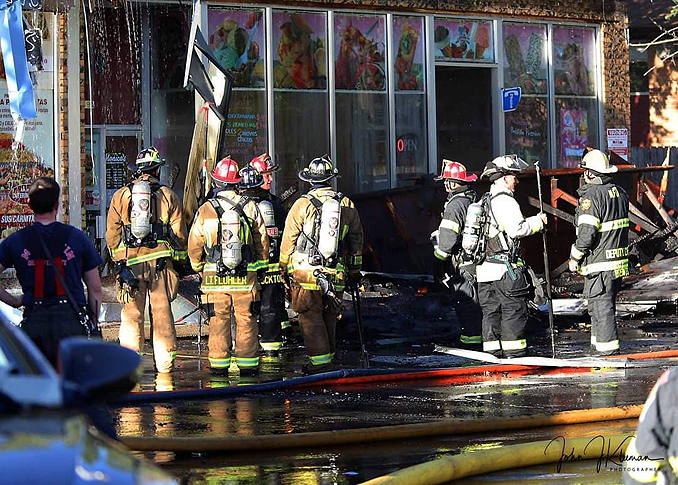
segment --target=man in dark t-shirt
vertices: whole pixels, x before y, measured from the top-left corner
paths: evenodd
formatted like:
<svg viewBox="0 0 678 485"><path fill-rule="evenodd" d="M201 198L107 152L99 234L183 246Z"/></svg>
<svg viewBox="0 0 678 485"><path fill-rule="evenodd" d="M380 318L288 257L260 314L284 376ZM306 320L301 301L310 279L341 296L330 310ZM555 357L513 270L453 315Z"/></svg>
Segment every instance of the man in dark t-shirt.
<svg viewBox="0 0 678 485"><path fill-rule="evenodd" d="M23 292L21 298L14 297L0 286L0 300L16 308L24 306L23 329L52 364L56 366L59 342L65 337L86 334L86 330L68 300L67 293L56 274L48 256L41 245L40 238L44 241L54 262L77 306L81 308L88 307L91 315L98 319L99 310L102 296L98 266L103 263L93 244L82 231L56 221L60 189L54 178L40 177L29 188L29 204L35 215L35 223L11 235L0 243L0 272L14 266ZM83 287L83 280L88 289L86 297Z"/></svg>

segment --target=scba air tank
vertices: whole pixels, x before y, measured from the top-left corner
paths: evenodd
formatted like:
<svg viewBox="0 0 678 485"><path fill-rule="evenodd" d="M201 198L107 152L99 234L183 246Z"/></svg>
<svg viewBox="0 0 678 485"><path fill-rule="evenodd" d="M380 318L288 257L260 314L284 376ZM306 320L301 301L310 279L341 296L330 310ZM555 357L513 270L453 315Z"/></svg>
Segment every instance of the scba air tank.
<svg viewBox="0 0 678 485"><path fill-rule="evenodd" d="M462 246L463 250L469 253L473 253L478 246L483 224L483 209L481 201L469 205L466 215L465 223L462 235Z"/></svg>
<svg viewBox="0 0 678 485"><path fill-rule="evenodd" d="M242 242L240 239L240 219L238 213L232 209L228 209L222 214L220 222L221 226L221 255L222 263L230 269L234 269L239 266L242 260Z"/></svg>
<svg viewBox="0 0 678 485"><path fill-rule="evenodd" d="M135 238L142 239L150 233L151 229L151 186L148 181L142 180L134 183L132 189L132 195L130 217L131 233Z"/></svg>
<svg viewBox="0 0 678 485"><path fill-rule="evenodd" d="M336 256L339 242L340 232L340 218L341 212L340 205L340 201L333 198L323 202L321 210L321 219L318 244L318 251L326 260Z"/></svg>
<svg viewBox="0 0 678 485"><path fill-rule="evenodd" d="M279 233L278 229L275 222L275 215L272 203L269 201L264 200L257 203L258 207L266 226L268 237L278 237Z"/></svg>

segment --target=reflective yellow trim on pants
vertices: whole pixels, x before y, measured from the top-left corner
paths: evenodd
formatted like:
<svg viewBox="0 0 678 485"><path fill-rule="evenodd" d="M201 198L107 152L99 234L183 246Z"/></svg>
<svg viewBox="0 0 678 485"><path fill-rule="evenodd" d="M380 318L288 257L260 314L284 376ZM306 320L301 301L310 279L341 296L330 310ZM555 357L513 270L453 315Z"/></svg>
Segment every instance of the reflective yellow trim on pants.
<svg viewBox="0 0 678 485"><path fill-rule="evenodd" d="M466 344L478 344L482 343L482 337L479 335L471 336L461 335L460 338L460 342Z"/></svg>
<svg viewBox="0 0 678 485"><path fill-rule="evenodd" d="M309 356L312 365L320 365L327 364L331 363L332 359L332 353L327 353L329 354L325 354L316 356Z"/></svg>
<svg viewBox="0 0 678 485"><path fill-rule="evenodd" d="M511 351L512 350L522 350L527 348L526 339L521 339L519 340L501 340L501 347L505 350Z"/></svg>
<svg viewBox="0 0 678 485"><path fill-rule="evenodd" d="M256 357L249 358L241 357L235 357L235 363L236 363L238 367L249 368L257 367L259 364L259 358L258 356Z"/></svg>
<svg viewBox="0 0 678 485"><path fill-rule="evenodd" d="M494 351L501 350L501 343L497 340L493 340L495 341L489 341L483 342L483 351L488 352Z"/></svg>
<svg viewBox="0 0 678 485"><path fill-rule="evenodd" d="M280 342L261 342L261 346L264 350L271 351L278 351L282 347L282 343Z"/></svg>
<svg viewBox="0 0 678 485"><path fill-rule="evenodd" d="M220 369L226 368L230 367L231 363L231 357L226 357L228 358L208 358L210 365L211 368Z"/></svg>
<svg viewBox="0 0 678 485"><path fill-rule="evenodd" d="M617 350L620 348L620 344L619 340L614 340L609 342L601 342L595 341L594 344L596 350L600 352L607 352Z"/></svg>
<svg viewBox="0 0 678 485"><path fill-rule="evenodd" d="M291 327L291 324L289 320L285 320L281 322L281 329L285 329Z"/></svg>

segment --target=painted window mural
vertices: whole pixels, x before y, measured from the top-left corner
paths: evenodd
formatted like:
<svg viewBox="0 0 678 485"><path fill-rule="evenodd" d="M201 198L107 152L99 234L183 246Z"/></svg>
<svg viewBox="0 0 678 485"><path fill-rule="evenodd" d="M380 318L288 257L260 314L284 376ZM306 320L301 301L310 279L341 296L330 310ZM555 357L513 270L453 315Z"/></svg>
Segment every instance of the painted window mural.
<svg viewBox="0 0 678 485"><path fill-rule="evenodd" d="M547 71L546 26L504 23L503 28L504 54L503 66L504 72L504 87L521 87L523 94L547 94Z"/></svg>
<svg viewBox="0 0 678 485"><path fill-rule="evenodd" d="M264 25L263 10L232 10L210 9L208 19L209 43L218 61L235 77L235 87L264 87L265 74L264 63Z"/></svg>
<svg viewBox="0 0 678 485"><path fill-rule="evenodd" d="M336 149L337 157L337 166L342 176L339 180L339 189L346 193L352 193L390 188L390 153L389 106L385 68L385 15L366 15L336 14L334 18L335 52L336 119L337 135Z"/></svg>
<svg viewBox="0 0 678 485"><path fill-rule="evenodd" d="M279 193L298 183L297 174L314 158L330 152L329 139L329 97L327 89L327 18L325 12L310 12L274 10L272 16L274 110L275 130L275 156L282 169L277 173Z"/></svg>
<svg viewBox="0 0 678 485"><path fill-rule="evenodd" d="M397 186L410 184L421 175L428 173L427 106L425 90L426 74L426 66L424 55L424 17L393 16L393 45L397 52L394 63L395 89L395 150Z"/></svg>
<svg viewBox="0 0 678 485"><path fill-rule="evenodd" d="M543 25L507 23L503 22L503 37L504 57L502 64L504 75L504 88L520 87L522 93L520 102L515 110L505 113L505 125L506 151L520 156L529 163L537 161L546 162L549 158L548 100L547 39L547 27Z"/></svg>
<svg viewBox="0 0 678 485"><path fill-rule="evenodd" d="M424 44L423 27L424 25L422 17L407 17L395 16L393 21L394 43L394 50L397 46L397 53L395 59L394 70L396 77L396 90L401 91L423 91L424 87Z"/></svg>
<svg viewBox="0 0 678 485"><path fill-rule="evenodd" d="M598 147L599 143L597 124L598 120L595 80L595 34L592 28L554 27L552 31L554 86L556 101L556 145L558 149L558 165L562 167L577 167L586 146Z"/></svg>
<svg viewBox="0 0 678 485"><path fill-rule="evenodd" d="M296 89L325 89L327 85L326 33L326 24L325 13L311 13L276 11L273 14L273 72L275 88Z"/></svg>
<svg viewBox="0 0 678 485"><path fill-rule="evenodd" d="M268 118L265 85L266 74L265 67L265 20L262 9L231 9L209 8L208 13L208 41L216 57L227 70L234 76L235 86L232 95L224 144L229 147L228 151L241 166L245 165L254 157L268 150Z"/></svg>
<svg viewBox="0 0 678 485"><path fill-rule="evenodd" d="M385 17L372 15L352 15L336 14L335 19L335 54L337 58L335 64L335 87L339 90L379 91L386 91L385 56Z"/></svg>
<svg viewBox="0 0 678 485"><path fill-rule="evenodd" d="M435 18L434 25L435 60L474 60L488 62L494 62L494 48L491 21L477 21L447 18Z"/></svg>

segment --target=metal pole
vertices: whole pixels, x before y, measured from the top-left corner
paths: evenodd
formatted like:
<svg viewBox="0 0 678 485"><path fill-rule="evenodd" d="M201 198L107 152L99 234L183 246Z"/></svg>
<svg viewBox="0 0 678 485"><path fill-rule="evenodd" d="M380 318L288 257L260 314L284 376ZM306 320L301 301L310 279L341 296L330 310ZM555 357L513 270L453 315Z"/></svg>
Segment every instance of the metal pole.
<svg viewBox="0 0 678 485"><path fill-rule="evenodd" d="M357 328L358 328L359 340L361 347L361 361L364 368L369 368L369 358L366 350L363 333L362 314L360 302L360 296L358 288L356 287L350 289L353 302L354 312L356 316Z"/></svg>
<svg viewBox="0 0 678 485"><path fill-rule="evenodd" d="M547 244L546 230L542 231L544 254L544 264L546 284L549 323L552 343L552 355L554 359L556 357L555 346L555 339L554 320L550 274ZM540 206L540 210L543 214L543 203L541 185L541 171L539 161L535 161L535 165L537 178L538 194Z"/></svg>

